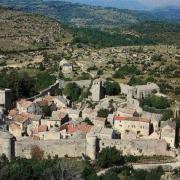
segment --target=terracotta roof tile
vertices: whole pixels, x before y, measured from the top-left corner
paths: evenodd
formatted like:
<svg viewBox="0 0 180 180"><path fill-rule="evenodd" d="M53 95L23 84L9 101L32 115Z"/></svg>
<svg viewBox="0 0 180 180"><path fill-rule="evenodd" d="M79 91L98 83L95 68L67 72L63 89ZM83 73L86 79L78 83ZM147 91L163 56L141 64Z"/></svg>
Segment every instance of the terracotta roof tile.
<svg viewBox="0 0 180 180"><path fill-rule="evenodd" d="M145 122L150 123L150 120L145 118L137 117L127 117L115 116L114 119L116 121L134 121Z"/></svg>
<svg viewBox="0 0 180 180"><path fill-rule="evenodd" d="M32 105L33 102L29 101L25 100L27 99L22 99L16 103L18 103L18 104L24 107L30 107L28 106Z"/></svg>

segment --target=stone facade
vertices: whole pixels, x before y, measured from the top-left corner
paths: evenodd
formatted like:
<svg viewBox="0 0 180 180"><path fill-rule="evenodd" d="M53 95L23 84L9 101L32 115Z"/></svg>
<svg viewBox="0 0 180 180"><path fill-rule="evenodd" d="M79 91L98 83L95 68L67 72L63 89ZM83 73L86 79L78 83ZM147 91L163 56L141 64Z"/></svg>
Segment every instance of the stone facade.
<svg viewBox="0 0 180 180"><path fill-rule="evenodd" d="M114 118L114 129L115 129L121 133L121 138L123 139L124 135L132 132L137 136L141 137L144 136L149 136L150 132L150 121L148 119L144 119L139 117L118 117L118 116Z"/></svg>
<svg viewBox="0 0 180 180"><path fill-rule="evenodd" d="M143 155L148 156L158 155L169 156L174 156L174 154L170 151L167 150L167 143L163 140L142 140L144 139L136 140L115 140L115 139L110 141L106 140L102 140L100 143L100 149L102 149L108 147L113 147L115 146L117 150L121 150L124 155L132 155L139 156Z"/></svg>
<svg viewBox="0 0 180 180"><path fill-rule="evenodd" d="M104 139L98 140L95 134L88 133L86 137L86 139L74 139L46 140L42 140L34 141L27 139L22 140L15 143L15 155L17 156L29 158L31 157L31 152L32 146L36 145L40 147L44 152L45 157L58 155L60 157L68 156L71 157L79 157L83 155L83 154L88 156L92 159L95 159L98 151L100 151L104 148L109 147L116 147L117 150L121 151L125 155L139 155L151 156L155 155L170 156L175 156L172 152L167 150L167 143L163 140L153 140L149 139L143 140L137 140Z"/></svg>
<svg viewBox="0 0 180 180"><path fill-rule="evenodd" d="M45 157L58 155L59 157L63 157L67 155L67 156L72 157L79 157L86 153L86 141L84 140L45 140L33 141L29 139L27 140L17 141L15 144L15 155L17 156L29 158L31 157L31 150L32 146L36 145L40 147L44 152Z"/></svg>
<svg viewBox="0 0 180 180"><path fill-rule="evenodd" d="M104 97L103 86L104 81L100 79L95 79L97 80L94 80L91 88L92 98L93 101L99 101Z"/></svg>
<svg viewBox="0 0 180 180"><path fill-rule="evenodd" d="M12 91L10 89L6 89L4 90L0 90L0 106L4 107L6 109L10 109L12 104Z"/></svg>
<svg viewBox="0 0 180 180"><path fill-rule="evenodd" d="M5 154L8 159L9 159L13 158L11 157L14 156L14 142L13 137L9 132L0 130L0 155Z"/></svg>

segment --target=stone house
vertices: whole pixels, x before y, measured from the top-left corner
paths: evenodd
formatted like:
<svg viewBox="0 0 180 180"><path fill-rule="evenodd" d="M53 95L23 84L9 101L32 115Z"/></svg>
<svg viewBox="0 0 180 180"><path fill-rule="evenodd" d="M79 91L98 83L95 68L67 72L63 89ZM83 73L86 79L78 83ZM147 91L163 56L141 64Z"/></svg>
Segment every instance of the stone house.
<svg viewBox="0 0 180 180"><path fill-rule="evenodd" d="M60 127L60 130L61 138L65 139L63 138L68 138L78 133L78 132L80 133L84 133L86 134L90 132L93 126L91 125L81 124L77 124L70 123L66 124Z"/></svg>
<svg viewBox="0 0 180 180"><path fill-rule="evenodd" d="M159 131L160 123L162 116L162 114L159 114L147 112L143 111L141 118L142 116L142 118L151 119L152 127L152 132L155 132L153 131L158 132Z"/></svg>
<svg viewBox="0 0 180 180"><path fill-rule="evenodd" d="M17 109L19 112L20 113L29 113L38 114L42 114L42 110L40 106L36 103L23 99L21 99L21 100L17 102Z"/></svg>
<svg viewBox="0 0 180 180"><path fill-rule="evenodd" d="M142 85L132 86L121 84L120 85L121 89L121 93L124 94L128 95L135 99L141 99L146 97L152 93L154 92L158 92L159 94L160 90L160 89L158 85L154 83L147 83L147 85Z"/></svg>
<svg viewBox="0 0 180 180"><path fill-rule="evenodd" d="M17 133L19 136L21 133L21 136L27 135L27 129L29 124L30 126L31 122L29 116L25 114L18 114L14 116L12 120L13 120L12 124L14 125L10 125L9 130L15 137Z"/></svg>
<svg viewBox="0 0 180 180"><path fill-rule="evenodd" d="M108 119L101 117L94 117L96 118L92 119L92 121L94 125L94 126L99 127L105 127L106 121Z"/></svg>
<svg viewBox="0 0 180 180"><path fill-rule="evenodd" d="M125 107L126 108L122 108L121 107L117 109L116 115L119 116L124 117L128 117L139 116L138 111L137 113L136 109Z"/></svg>
<svg viewBox="0 0 180 180"><path fill-rule="evenodd" d="M46 125L40 125L31 129L31 134L33 135L37 135L37 137L40 133L44 132L47 132L48 130L48 126Z"/></svg>
<svg viewBox="0 0 180 180"><path fill-rule="evenodd" d="M22 137L22 130L20 125L14 122L10 124L9 127L9 131L11 134L17 138L20 137Z"/></svg>
<svg viewBox="0 0 180 180"><path fill-rule="evenodd" d="M73 64L69 63L65 63L67 64L63 64L62 67L62 72L65 74L69 74L73 72Z"/></svg>
<svg viewBox="0 0 180 180"><path fill-rule="evenodd" d="M70 101L64 97L62 96L55 96L54 98L54 102L56 106L58 109L61 108L65 108L69 106L70 105Z"/></svg>
<svg viewBox="0 0 180 180"><path fill-rule="evenodd" d="M60 119L56 119L50 118L48 119L41 119L41 125L45 125L49 128L48 129L58 126L56 127L60 127L62 122L61 121Z"/></svg>
<svg viewBox="0 0 180 180"><path fill-rule="evenodd" d="M161 139L163 139L168 143L169 147L170 147L174 148L175 144L176 127L176 123L171 120L167 120L169 121L161 121Z"/></svg>
<svg viewBox="0 0 180 180"><path fill-rule="evenodd" d="M114 114L108 114L107 120L112 126L114 122Z"/></svg>
<svg viewBox="0 0 180 180"><path fill-rule="evenodd" d="M95 109L89 108L84 108L82 111L82 119L89 118L90 120L94 119L97 115L97 111Z"/></svg>
<svg viewBox="0 0 180 180"><path fill-rule="evenodd" d="M91 130L90 133L92 133L97 136L98 139L113 139L115 135L114 134L114 130L110 128L98 127L94 126Z"/></svg>
<svg viewBox="0 0 180 180"><path fill-rule="evenodd" d="M152 122L148 119L143 118L139 117L127 117L115 116L114 119L114 129L120 132L121 133L121 137L123 140L123 136L128 133L131 132L135 133L137 137L149 136L150 132L150 122Z"/></svg>
<svg viewBox="0 0 180 180"><path fill-rule="evenodd" d="M75 120L79 119L80 115L81 115L81 111L78 109L67 108L63 108L58 111L63 114L64 113L66 113L70 119Z"/></svg>

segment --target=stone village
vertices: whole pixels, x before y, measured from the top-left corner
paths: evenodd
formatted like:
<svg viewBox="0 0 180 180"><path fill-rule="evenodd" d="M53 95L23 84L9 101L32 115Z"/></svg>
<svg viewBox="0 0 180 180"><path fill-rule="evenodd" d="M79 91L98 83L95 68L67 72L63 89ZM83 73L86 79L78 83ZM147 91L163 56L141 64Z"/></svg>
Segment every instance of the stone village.
<svg viewBox="0 0 180 180"><path fill-rule="evenodd" d="M50 89L38 96L28 99L21 99L17 101L15 106L11 109L11 99L12 93L10 89L0 90L0 104L1 108L0 117L1 121L0 140L0 153L5 155L10 159L14 156L31 158L31 150L33 146L38 146L43 150L46 157L58 155L60 157L68 156L69 157L78 157L85 155L91 158L92 160L96 158L97 153L106 147L115 147L126 155L139 155L151 156L155 155L170 156L174 157L179 155L175 145L175 140L178 135L176 129L176 123L170 119L166 121L161 121L162 114L152 113L144 111L140 105L141 99L147 97L153 93L157 96L165 96L160 92L160 88L154 83L147 83L147 85L130 86L124 84L120 84L121 96L105 96L103 90L105 79L97 79L93 80L84 80L73 82L82 87L90 90L90 95L84 100L75 104L70 101L65 95L54 96ZM62 89L67 82L58 79L56 83L56 88ZM174 109L174 117L179 117L180 111L178 101ZM107 116L100 116L99 112L105 109L109 110ZM49 112L44 115L44 109Z"/></svg>

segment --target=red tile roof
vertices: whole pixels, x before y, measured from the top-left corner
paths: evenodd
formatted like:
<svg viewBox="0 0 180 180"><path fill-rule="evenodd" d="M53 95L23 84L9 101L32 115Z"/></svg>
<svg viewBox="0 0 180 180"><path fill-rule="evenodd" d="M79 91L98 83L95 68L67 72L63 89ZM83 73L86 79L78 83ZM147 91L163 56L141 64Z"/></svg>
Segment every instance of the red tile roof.
<svg viewBox="0 0 180 180"><path fill-rule="evenodd" d="M18 110L17 109L13 109L9 111L8 116L11 116L12 117L18 114Z"/></svg>
<svg viewBox="0 0 180 180"><path fill-rule="evenodd" d="M114 120L119 121L126 120L128 118L126 117L116 116L115 115Z"/></svg>
<svg viewBox="0 0 180 180"><path fill-rule="evenodd" d="M38 134L40 132L44 132L48 131L48 126L46 125L41 125L36 128L32 129L32 133L34 134Z"/></svg>
<svg viewBox="0 0 180 180"><path fill-rule="evenodd" d="M30 107L28 106L32 105L33 102L29 101L25 99L21 99L21 100L17 102L18 104L24 107Z"/></svg>
<svg viewBox="0 0 180 180"><path fill-rule="evenodd" d="M114 119L116 121L123 121L121 120L130 121L136 121L150 123L150 119L147 119L139 117L127 117L115 116Z"/></svg>
<svg viewBox="0 0 180 180"><path fill-rule="evenodd" d="M90 132L90 131L93 126L89 125L83 125L79 124L75 126L72 125L72 124L68 124L60 127L60 131L66 129L66 130L68 134L72 134L78 131L86 133Z"/></svg>

